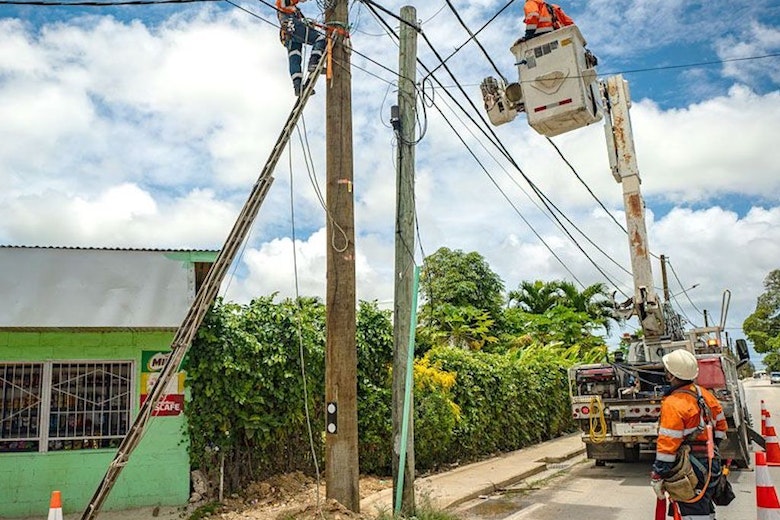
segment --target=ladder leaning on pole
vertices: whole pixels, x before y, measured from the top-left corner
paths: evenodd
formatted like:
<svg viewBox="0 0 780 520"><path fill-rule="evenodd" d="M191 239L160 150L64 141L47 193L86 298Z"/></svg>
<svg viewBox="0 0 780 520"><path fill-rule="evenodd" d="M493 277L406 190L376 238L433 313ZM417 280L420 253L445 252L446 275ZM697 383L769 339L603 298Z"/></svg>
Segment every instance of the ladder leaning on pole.
<svg viewBox="0 0 780 520"><path fill-rule="evenodd" d="M171 344L171 352L160 374L147 398L141 406L138 414L121 443L113 460L83 514L80 520L90 520L95 518L132 453L139 443L153 411L160 400L169 382L175 375L210 306L216 297L220 286L241 245L245 239L254 221L273 180L272 173L284 149L287 144L308 100L314 92L314 86L327 60L327 56L322 56L316 69L310 73L278 139L271 153L215 262L211 267L188 312L178 329Z"/></svg>

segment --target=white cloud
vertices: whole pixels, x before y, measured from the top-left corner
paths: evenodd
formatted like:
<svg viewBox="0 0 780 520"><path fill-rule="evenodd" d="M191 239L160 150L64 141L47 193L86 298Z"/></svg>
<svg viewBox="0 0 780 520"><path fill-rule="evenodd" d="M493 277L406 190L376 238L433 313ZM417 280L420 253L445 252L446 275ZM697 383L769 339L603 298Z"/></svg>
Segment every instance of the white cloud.
<svg viewBox="0 0 780 520"><path fill-rule="evenodd" d="M293 101L285 56L275 29L235 10L195 9L154 25L93 16L36 28L11 19L0 20L0 199L0 243L50 245L219 248L279 134ZM669 204L647 211L651 250L669 255L684 287L701 284L690 296L716 314L723 288L732 289L732 324L738 325L751 310L765 275L777 266L780 222L780 163L773 159L774 140L780 131L780 94L776 89L762 94L740 78L730 89L708 94L704 100L671 110L652 99L634 99L632 118L645 197ZM542 211L528 184L463 114L444 109L463 143L432 106L419 115L428 131L415 150L417 161L416 201L419 224L416 259L443 246L482 253L511 290L522 280L576 278L587 284L604 281L603 276ZM279 163L273 183L227 295L242 300L276 291L292 296L294 290L290 230L290 175L293 181L300 293L321 296L325 293L326 217L310 180L325 190L324 110L327 86L321 81L305 112L306 139L302 145L297 131ZM394 135L387 125L395 88L355 67L352 76L357 297L388 302L393 294L395 192ZM583 248L623 291L631 291L630 277L614 264L629 266L626 236L594 200L546 140L529 129L523 118L494 130L528 178L612 260L605 258L576 231L571 231ZM682 2L617 2L623 11L600 1L589 3L581 18L594 37L615 52L641 53L642 31L623 52L618 45L644 22L653 33L676 36L680 28L666 19L686 8ZM623 223L621 188L610 175L601 124L553 139L581 177L618 220ZM363 11L354 38L353 63L387 79L392 74L357 54L362 53L391 69L397 68L397 47L390 41ZM480 109L478 81L495 72L472 42L448 61L473 103ZM505 73L512 72L512 56L507 50L521 16L517 8L496 21L511 29L483 31L479 39ZM445 57L469 38L446 8L423 28ZM480 27L490 9L487 3L460 11L472 29ZM439 106L455 106L441 89L428 90ZM422 21L432 17L440 6L426 5L417 14ZM763 34L767 40L750 53L776 44L774 30ZM421 39L420 55L429 66L436 62ZM719 207L714 198L734 201L739 213ZM311 151L313 167L303 161L303 148ZM627 21L608 30L610 16ZM478 157L498 188L474 159L466 146ZM536 237L524 220L545 240L546 246ZM607 14L598 24L591 14Z"/></svg>

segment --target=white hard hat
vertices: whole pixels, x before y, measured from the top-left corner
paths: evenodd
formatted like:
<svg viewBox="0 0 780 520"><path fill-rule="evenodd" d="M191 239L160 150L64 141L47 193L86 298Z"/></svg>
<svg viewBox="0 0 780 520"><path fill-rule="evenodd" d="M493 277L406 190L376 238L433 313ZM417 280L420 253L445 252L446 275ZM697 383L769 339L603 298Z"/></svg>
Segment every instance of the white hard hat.
<svg viewBox="0 0 780 520"><path fill-rule="evenodd" d="M686 350L682 349L677 349L670 353L663 356L662 360L666 370L674 376L681 380L688 381L692 381L697 377L699 369L697 360L693 354Z"/></svg>

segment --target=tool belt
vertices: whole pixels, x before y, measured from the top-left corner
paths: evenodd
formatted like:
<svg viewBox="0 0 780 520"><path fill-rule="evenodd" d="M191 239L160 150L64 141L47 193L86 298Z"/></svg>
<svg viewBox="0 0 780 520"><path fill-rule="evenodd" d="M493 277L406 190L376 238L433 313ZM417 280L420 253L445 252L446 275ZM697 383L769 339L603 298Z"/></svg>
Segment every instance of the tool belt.
<svg viewBox="0 0 780 520"><path fill-rule="evenodd" d="M693 499L697 494L696 488L698 484L698 480L691 464L690 459L690 455L691 447L687 445L682 445L676 457L675 464L672 468L672 473L664 479L664 488L667 492L672 500L676 500L687 501Z"/></svg>

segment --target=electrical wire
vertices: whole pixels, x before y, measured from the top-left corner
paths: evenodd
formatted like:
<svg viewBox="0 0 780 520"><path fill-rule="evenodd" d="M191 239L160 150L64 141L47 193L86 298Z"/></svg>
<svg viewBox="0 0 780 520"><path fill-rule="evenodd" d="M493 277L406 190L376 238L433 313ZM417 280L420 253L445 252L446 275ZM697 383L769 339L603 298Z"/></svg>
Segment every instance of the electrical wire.
<svg viewBox="0 0 780 520"><path fill-rule="evenodd" d="M227 3L244 12L272 26L278 29L280 24L278 24L266 19L259 15L247 9L242 6L235 3L231 0L222 0Z"/></svg>
<svg viewBox="0 0 780 520"><path fill-rule="evenodd" d="M304 156L308 176L317 197L326 214L327 222L331 225L333 229L338 230L344 241L344 246L340 247L336 246L335 242L337 234L334 232L331 236L331 246L336 252L341 253L347 250L349 246L349 238L344 230L335 220L329 210L317 180L310 148L308 140L308 136L305 123L305 119L301 115L301 124L303 131L296 125L296 129L298 132L300 142L305 151Z"/></svg>
<svg viewBox="0 0 780 520"><path fill-rule="evenodd" d="M549 199L545 200L540 190L522 170L495 133L488 125L484 117L474 104L449 68L445 63L441 63L473 110L478 114L484 126L479 126L474 119L468 112L457 100L453 100L465 114L480 130L502 153L512 165L521 175L537 195L553 217L558 220L550 206ZM605 279L616 285L597 263L587 253L560 221L559 222L565 233L575 245ZM402 22L414 27L406 21L397 16L372 0L361 0L372 10L379 10ZM418 31L438 60L443 61L441 56L422 30ZM394 33L393 29L377 14L377 16L389 32ZM507 199L506 194L502 192L500 187L491 177L491 180ZM418 63L428 71L431 70L418 59ZM440 84L441 84L433 74L428 75ZM486 134L485 127L489 130L491 135ZM580 285L585 287L578 279L574 277ZM560 262L560 258L556 254L556 258ZM445 90L448 95L453 96ZM567 271L572 272L566 267Z"/></svg>
<svg viewBox="0 0 780 520"><path fill-rule="evenodd" d="M577 178L585 187L590 194L620 228L627 234L626 230L607 209L581 177L554 142L548 136L547 141L556 151L562 159L569 167ZM547 198L545 194L545 199L557 210L562 217L602 254L630 276L632 273L617 262L596 244ZM490 57L463 20L450 0L445 0L451 9L460 23L472 37L483 52L494 69L506 84L507 81ZM497 14L498 14L511 4L514 0L510 0ZM495 16L488 21L489 24L495 17Z"/></svg>
<svg viewBox="0 0 780 520"><path fill-rule="evenodd" d="M521 185L515 177L509 173L506 169L475 135L470 125L468 125L456 114L452 108L448 106L450 110L467 131L471 134L486 153L494 160L496 164L516 186L541 213L554 225L561 229L560 223L555 221ZM577 231L611 262L615 264L620 269L631 276L631 272L626 269L596 244L564 214L560 215L571 224L574 228ZM608 278L610 281L625 298L630 297L619 287L612 280Z"/></svg>
<svg viewBox="0 0 780 520"><path fill-rule="evenodd" d="M303 342L302 319L302 303L300 295L297 257L296 234L294 202L294 183L292 163L292 150L288 145L289 167L290 201L290 212L293 264L294 284L296 308L296 319L299 348L299 356L303 390L304 409L310 450L315 471L316 483L316 509L324 520L324 516L320 506L320 472L316 449L314 442L311 416L308 403L308 387L306 373L305 351Z"/></svg>
<svg viewBox="0 0 780 520"><path fill-rule="evenodd" d="M476 33L470 38L457 47L455 49L452 53L443 60L441 64L434 68L430 73L434 73L438 68L460 51L471 39L475 39L476 35L477 35L492 22L506 9L514 2L514 0L510 0L506 4L478 29ZM498 68L494 65L493 65L498 75L503 79L505 79ZM448 0L446 4L450 4ZM468 34L471 34L470 30ZM441 9L443 9L444 4Z"/></svg>
<svg viewBox="0 0 780 520"><path fill-rule="evenodd" d="M552 139L548 137L546 138L549 143L556 151L575 176L590 194L593 198L610 217L625 234L629 234L626 229L614 216L595 194L573 166L564 155L556 144L552 140Z"/></svg>
<svg viewBox="0 0 780 520"><path fill-rule="evenodd" d="M535 229L503 190L495 179L457 131L449 120L444 114L437 104L434 104L442 117L470 154L507 202L533 233L542 243L550 253L579 284L584 288L585 286L576 276Z"/></svg>
<svg viewBox="0 0 780 520"><path fill-rule="evenodd" d="M679 278L674 267L667 257L667 262L676 280L680 286L684 293L687 299L693 308L703 316L705 314L700 310L696 306L690 298L690 297L687 293L688 291L684 289L684 287Z"/></svg>
<svg viewBox="0 0 780 520"><path fill-rule="evenodd" d="M101 2L90 0L56 1L34 0L0 0L0 5L7 5L12 6L16 5L33 6L68 6L91 7L106 7L136 5L175 4L211 2L218 2L223 0L112 0L105 2Z"/></svg>
<svg viewBox="0 0 780 520"><path fill-rule="evenodd" d="M468 41L473 40L482 52L488 61L493 67L499 77L506 83L508 82L490 56L477 38L475 33L472 32L463 20L455 7L450 0L445 0L447 4L450 8L458 21L461 23L462 27L466 30L470 37ZM499 13L509 6L514 0L510 0L499 12ZM494 20L495 16L489 20L478 32L485 28L488 24Z"/></svg>
<svg viewBox="0 0 780 520"><path fill-rule="evenodd" d="M733 58L701 62L654 67L643 68L639 69L630 69L618 71L602 73L602 75L631 74L636 73L654 71L697 67L722 64L734 62L756 60L776 57L780 57L780 53L771 53L769 54L737 58Z"/></svg>

